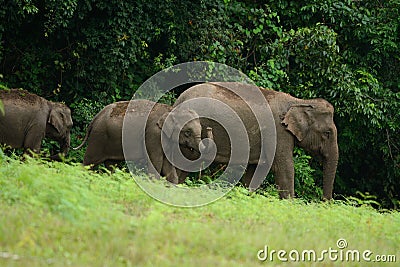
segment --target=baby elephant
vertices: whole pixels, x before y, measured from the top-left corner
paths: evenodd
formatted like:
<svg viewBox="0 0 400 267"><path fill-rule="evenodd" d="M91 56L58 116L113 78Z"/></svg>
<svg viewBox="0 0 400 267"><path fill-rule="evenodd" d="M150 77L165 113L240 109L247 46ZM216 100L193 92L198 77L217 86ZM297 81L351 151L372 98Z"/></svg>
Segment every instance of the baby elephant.
<svg viewBox="0 0 400 267"><path fill-rule="evenodd" d="M43 138L47 137L58 142L60 147L60 153L64 156L68 153L70 142L70 131L73 125L70 109L64 103L52 102L47 100L37 95L21 89L9 89L7 90L0 90L0 101L4 106L4 114L0 113L0 144L5 144L15 148L24 148L26 153L39 153L40 151ZM50 157L56 160L61 159L58 153Z"/></svg>
<svg viewBox="0 0 400 267"><path fill-rule="evenodd" d="M206 149L201 141L201 126L198 114L192 110L187 109L183 110L176 109L172 111L173 107L163 104L156 103L146 100L133 100L113 103L102 109L94 118L88 127L84 141L75 150L81 148L87 140L88 146L84 158L83 164L95 166L104 163L108 169L113 164L124 160L131 161L135 161L148 160L148 172L157 176L162 175L166 177L168 181L176 184L182 182L184 177L180 179L175 168L167 159L164 153L161 141L161 136L164 135L167 145L174 134L179 133L179 143L173 144L187 148L195 153L198 153ZM127 136L124 145L123 151L122 138L123 131ZM181 122L186 122L183 126ZM126 117L124 122L125 112Z"/></svg>

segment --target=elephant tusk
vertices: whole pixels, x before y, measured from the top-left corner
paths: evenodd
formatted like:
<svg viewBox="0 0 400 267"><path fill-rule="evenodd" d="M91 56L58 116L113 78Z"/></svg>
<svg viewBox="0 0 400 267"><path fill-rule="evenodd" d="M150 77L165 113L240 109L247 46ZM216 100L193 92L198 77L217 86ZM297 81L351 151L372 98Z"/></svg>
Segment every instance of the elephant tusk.
<svg viewBox="0 0 400 267"><path fill-rule="evenodd" d="M206 128L207 132L207 138L211 139L212 141L214 139L212 129L211 127L208 127Z"/></svg>

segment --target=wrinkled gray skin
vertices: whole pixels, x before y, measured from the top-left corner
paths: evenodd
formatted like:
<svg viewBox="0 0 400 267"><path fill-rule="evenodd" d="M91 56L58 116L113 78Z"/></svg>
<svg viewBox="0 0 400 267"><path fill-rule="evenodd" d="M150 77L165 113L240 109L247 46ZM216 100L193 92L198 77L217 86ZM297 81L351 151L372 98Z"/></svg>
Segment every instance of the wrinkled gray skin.
<svg viewBox="0 0 400 267"><path fill-rule="evenodd" d="M49 101L41 97L24 90L16 89L0 90L0 98L4 105L5 114L0 114L0 143L9 145L14 148L24 148L26 153L30 150L35 153L40 153L42 139L47 137L58 142L60 146L60 153L65 156L68 152L70 145L70 131L73 125L70 109L65 105L61 103ZM53 159L59 159L59 155L57 154L50 157Z"/></svg>
<svg viewBox="0 0 400 267"><path fill-rule="evenodd" d="M259 88L268 102L272 111L276 129L277 141L275 156L273 160L272 167L281 198L294 197L294 174L293 149L295 145L303 148L322 161L323 167L323 199L331 199L338 160L337 130L333 120L334 107L324 99L316 99L306 100L295 98L285 93ZM246 126L250 144L250 153L248 165L242 181L248 187L260 156L260 132L250 128L258 124L254 116L242 100L224 87L235 87L239 90L247 90L243 84L235 83L206 83L191 87L179 96L174 105L176 106L187 100L202 97L206 97L220 100L231 107L239 116ZM217 150L217 155L214 161L220 163L228 163L230 156L230 142L226 132L211 120L201 118L204 136L204 127L212 127Z"/></svg>
<svg viewBox="0 0 400 267"><path fill-rule="evenodd" d="M96 115L88 127L86 135L81 145L73 149L80 149L87 140L88 146L84 158L83 164L95 166L104 163L108 169L112 164L126 160L129 161L139 161L148 160L146 153L147 148L148 156L152 164L148 164L148 172L158 177L160 174L166 177L168 181L176 184L184 181L186 173L180 177L180 171L176 169L166 158L161 143L161 135L164 134L164 138L170 138L172 133L177 130L181 129L179 136L179 144L191 151L199 151L203 149L201 141L201 126L198 114L191 110L176 110L171 113L172 107L164 104L160 104L145 100L133 100L113 103L107 106ZM128 127L129 143L124 147L126 159L125 160L122 144L122 132L123 123L124 127ZM166 117L170 114L172 123L165 123ZM182 127L179 122L181 119L189 121ZM146 150L144 146L143 138L144 133L146 137ZM125 113L128 107L127 117L124 122ZM146 118L149 113L147 124L145 124Z"/></svg>

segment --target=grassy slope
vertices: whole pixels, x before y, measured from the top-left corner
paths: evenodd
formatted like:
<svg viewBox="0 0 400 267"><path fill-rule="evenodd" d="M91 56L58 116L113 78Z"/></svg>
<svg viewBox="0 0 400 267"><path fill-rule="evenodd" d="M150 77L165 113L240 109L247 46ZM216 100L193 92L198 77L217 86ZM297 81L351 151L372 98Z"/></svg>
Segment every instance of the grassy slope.
<svg viewBox="0 0 400 267"><path fill-rule="evenodd" d="M30 160L24 163L14 160L2 161L0 156L0 266L64 266L68 265L77 266L239 266L292 265L277 261L271 262L259 262L256 253L266 245L271 249L299 250L308 249L322 250L332 248L337 250L336 241L340 238L346 238L349 249L369 249L377 254L396 254L398 263L400 259L400 214L396 212L381 214L367 207L356 208L339 203L325 203L305 204L298 200L286 201L259 195L248 196L244 189L237 188L227 196L212 204L198 208L175 208L155 201L139 189L129 174L119 171L112 175L92 173L79 166L72 166L59 163L47 163ZM333 263L327 260L325 266L343 266L341 262ZM365 263L353 263L349 265L365 266ZM311 262L299 265L310 266ZM383 266L392 266L387 263Z"/></svg>

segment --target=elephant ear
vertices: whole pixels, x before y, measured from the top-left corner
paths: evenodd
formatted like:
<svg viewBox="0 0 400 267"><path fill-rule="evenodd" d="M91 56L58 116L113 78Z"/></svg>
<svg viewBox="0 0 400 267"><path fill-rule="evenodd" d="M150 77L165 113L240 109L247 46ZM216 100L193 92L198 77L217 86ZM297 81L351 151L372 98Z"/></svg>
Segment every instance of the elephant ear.
<svg viewBox="0 0 400 267"><path fill-rule="evenodd" d="M165 124L165 121L167 117L169 114L169 112L166 112L161 116L157 122L157 126L163 131L168 138L171 138L174 130L173 124L174 126L174 120L173 116L170 116L169 123Z"/></svg>
<svg viewBox="0 0 400 267"><path fill-rule="evenodd" d="M62 113L58 113L56 110L52 109L50 112L48 120L48 123L52 125L59 133L61 133L63 126L63 124Z"/></svg>
<svg viewBox="0 0 400 267"><path fill-rule="evenodd" d="M309 127L311 123L310 118L310 113L313 106L305 104L299 104L297 105L293 105L290 107L281 123L285 126L287 130L291 132L300 142L305 138L309 130Z"/></svg>

